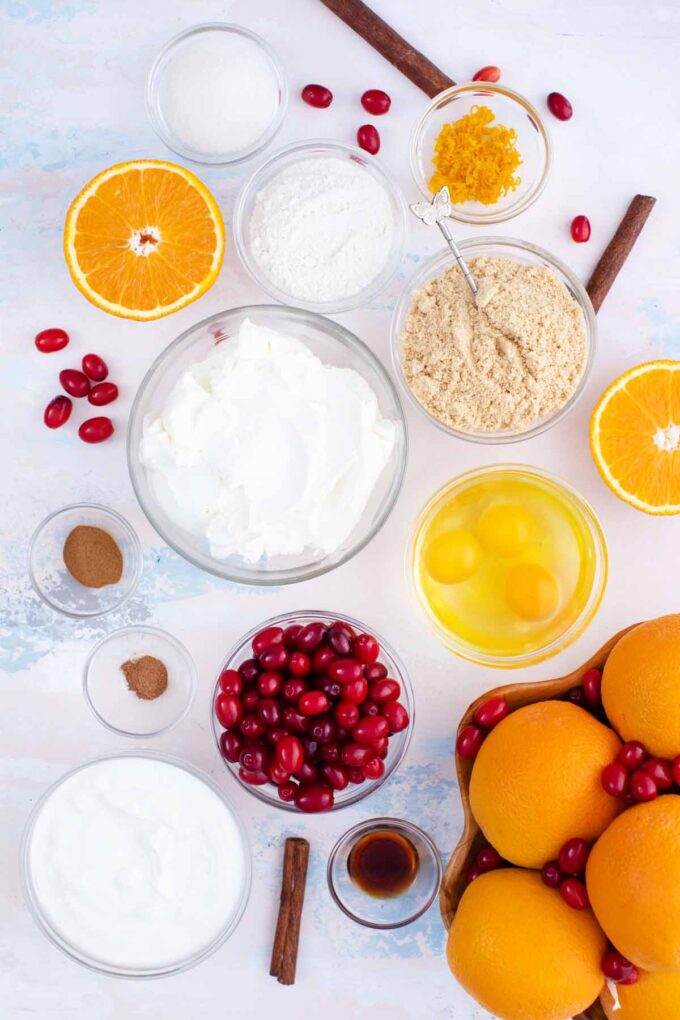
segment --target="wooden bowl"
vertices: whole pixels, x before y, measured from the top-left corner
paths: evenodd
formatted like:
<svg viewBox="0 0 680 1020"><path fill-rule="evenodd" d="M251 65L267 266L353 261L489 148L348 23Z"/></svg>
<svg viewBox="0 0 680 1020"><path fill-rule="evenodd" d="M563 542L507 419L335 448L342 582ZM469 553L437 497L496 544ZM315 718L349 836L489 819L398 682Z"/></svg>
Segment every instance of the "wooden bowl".
<svg viewBox="0 0 680 1020"><path fill-rule="evenodd" d="M469 788L473 761L462 759L456 755L456 769L464 815L464 828L460 839L445 869L440 890L440 909L447 931L453 921L458 905L466 886L466 875L478 851L486 842L470 808ZM614 646L623 635L632 629L633 625L619 632L613 637L583 665L566 676L542 682L516 683L499 687L484 694L471 704L461 719L458 732L473 721L474 713L480 705L491 697L500 695L504 697L511 711L532 703L560 698L573 687L578 685L584 673L591 668L602 668ZM588 1020L606 1020L598 999L582 1016Z"/></svg>

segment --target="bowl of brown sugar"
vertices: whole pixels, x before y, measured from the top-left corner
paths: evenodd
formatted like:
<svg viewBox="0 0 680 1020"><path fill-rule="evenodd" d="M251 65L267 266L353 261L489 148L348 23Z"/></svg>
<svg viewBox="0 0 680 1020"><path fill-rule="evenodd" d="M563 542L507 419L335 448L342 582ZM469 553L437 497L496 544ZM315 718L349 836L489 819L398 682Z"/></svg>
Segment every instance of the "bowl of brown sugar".
<svg viewBox="0 0 680 1020"><path fill-rule="evenodd" d="M97 504L81 503L62 507L44 519L33 534L29 548L29 577L36 592L52 609L74 618L98 617L119 608L129 599L138 584L142 567L142 552L138 537L128 522L114 510Z"/></svg>

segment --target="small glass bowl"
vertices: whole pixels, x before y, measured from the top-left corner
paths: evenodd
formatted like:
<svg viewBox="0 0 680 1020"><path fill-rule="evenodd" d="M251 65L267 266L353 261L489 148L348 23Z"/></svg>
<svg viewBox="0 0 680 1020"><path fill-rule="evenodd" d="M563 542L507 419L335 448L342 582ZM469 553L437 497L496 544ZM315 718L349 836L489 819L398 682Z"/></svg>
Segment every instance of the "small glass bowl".
<svg viewBox="0 0 680 1020"><path fill-rule="evenodd" d="M197 25L180 33L168 41L156 57L148 73L146 85L146 104L147 114L155 131L162 141L174 152L194 162L206 165L223 166L236 165L249 159L263 150L272 140L280 128L286 110L288 98L288 86L282 66L275 52L265 40L253 32L236 24L212 22ZM229 152L201 152L188 147L174 133L163 112L160 94L163 73L186 41L197 35L210 33L229 33L250 41L257 47L270 66L278 86L278 105L275 115L264 133L246 148Z"/></svg>
<svg viewBox="0 0 680 1020"><path fill-rule="evenodd" d="M407 821L388 817L368 819L351 828L338 840L329 857L327 868L327 879L331 896L343 912L355 922L374 929L394 929L410 924L422 915L432 904L438 892L442 874L440 855L432 840L422 829ZM349 858L354 847L360 839L376 830L391 831L407 839L416 849L420 865L411 886L399 895L387 898L372 897L352 881L349 869Z"/></svg>
<svg viewBox="0 0 680 1020"><path fill-rule="evenodd" d="M388 753L385 759L385 773L377 780L367 781L359 785L351 784L342 791L335 791L335 805L324 814L358 803L382 787L399 766L409 748L414 722L414 695L410 680L403 664L389 644L374 629L343 613L302 610L298 612L289 612L271 618L254 627L233 646L219 668L210 705L211 723L218 755L227 770L238 782L240 786L268 805L302 814L294 804L285 802L278 797L277 788L273 784L253 785L243 782L240 777L238 765L228 762L221 753L219 742L223 730L215 715L214 706L219 690L219 678L224 669L236 669L243 660L252 656L251 641L261 630L273 626L285 628L295 623L304 625L318 621L328 625L337 620L346 622L358 631L371 633L380 644L380 661L386 665L389 677L395 679L401 686L400 700L409 714L409 724L406 729L392 735L389 740Z"/></svg>
<svg viewBox="0 0 680 1020"><path fill-rule="evenodd" d="M410 400L437 427L448 434L471 442L491 444L505 444L532 438L550 429L566 416L582 396L595 358L597 338L597 325L595 312L585 287L568 266L546 250L523 240L503 237L481 237L463 240L457 244L466 260L481 257L504 257L527 264L543 265L552 270L579 306L583 315L586 343L586 355L584 369L576 388L566 403L552 413L523 430L475 431L456 430L442 423L423 406L413 392L404 375L402 345L401 341L414 292L424 287L428 281L457 265L454 255L448 248L438 252L418 265L415 271L407 281L396 305L391 321L391 352L394 371Z"/></svg>
<svg viewBox="0 0 680 1020"><path fill-rule="evenodd" d="M138 500L151 525L175 551L199 568L233 582L261 586L288 584L322 575L347 561L371 541L391 513L402 486L407 458L407 436L402 405L393 382L380 361L366 345L344 327L327 318L299 309L277 305L254 305L233 309L213 316L191 327L159 354L142 381L130 413L127 437L127 453L131 482ZM160 411L181 373L193 363L206 357L218 343L227 342L236 335L245 319L298 338L325 363L356 370L375 392L382 417L395 423L396 437L390 458L378 479L360 521L338 549L327 555L307 551L298 556L279 556L257 564L246 563L239 558L218 559L212 556L206 539L189 532L174 521L166 511L153 474L140 462L139 451L145 415Z"/></svg>
<svg viewBox="0 0 680 1020"><path fill-rule="evenodd" d="M130 598L140 579L142 568L142 550L137 536L130 525L121 515L109 508L97 504L81 503L64 506L46 517L37 528L30 541L28 559L29 576L34 589L47 605L65 615L74 618L97 617L118 609ZM63 546L70 532L78 525L96 527L108 532L118 545L123 556L123 572L119 583L96 589L81 584L68 572L63 557Z"/></svg>
<svg viewBox="0 0 680 1020"><path fill-rule="evenodd" d="M497 464L470 471L456 477L439 489L427 502L419 514L413 527L406 554L406 569L411 589L429 625L444 646L461 658L479 665L505 669L525 667L547 660L562 651L580 637L594 617L602 601L608 577L608 551L605 537L600 521L589 503L574 489L561 479L550 473L536 467L517 464ZM517 476L558 495L567 505L570 511L581 520L590 538L593 572L591 589L579 615L549 643L520 654L493 653L465 641L445 627L430 607L419 582L419 557L426 526L439 511L451 498L478 484Z"/></svg>
<svg viewBox="0 0 680 1020"><path fill-rule="evenodd" d="M471 82L446 89L434 98L415 126L410 140L410 162L412 174L418 187L427 198L432 198L429 182L434 172L433 154L435 141L442 127L469 113L473 106L484 105L493 111L497 123L516 130L517 148L523 160L518 170L521 182L515 191L510 192L491 205L485 205L479 202L466 202L452 206L451 218L462 222L480 225L503 222L526 210L541 194L548 180L552 159L551 142L543 120L533 105L518 93L500 84Z"/></svg>
<svg viewBox="0 0 680 1020"><path fill-rule="evenodd" d="M117 977L146 979L167 976L188 970L211 955L226 942L238 926L248 903L252 881L252 851L243 822L230 802L216 784L204 773L187 762L170 755L143 750L118 752L88 761L68 771L42 794L33 807L24 828L20 850L20 872L23 891L33 920L50 942L72 959L90 970ZM184 771L210 789L218 798L233 818L241 840L245 869L245 874L239 903L233 915L226 920L223 930L211 943L190 957L173 964L156 968L124 968L90 956L86 952L67 941L52 924L42 908L37 895L31 872L31 842L35 826L41 811L52 794L65 782L78 772L100 763L125 757L146 758L166 763Z"/></svg>
<svg viewBox="0 0 680 1020"><path fill-rule="evenodd" d="M83 686L86 701L99 721L110 730L125 737L142 738L157 736L170 730L187 715L194 697L197 674L195 663L184 645L171 635L155 627L141 625L122 628L106 636L94 646L85 664ZM127 661L143 657L152 656L163 662L168 672L168 685L165 691L155 699L145 700L129 689L120 666Z"/></svg>
<svg viewBox="0 0 680 1020"><path fill-rule="evenodd" d="M367 305L393 280L404 257L406 241L406 208L404 198L396 181L378 160L358 147L331 140L321 139L294 143L278 151L256 170L240 191L233 215L234 241L241 260L252 278L270 295L283 304L292 304L322 314L339 313ZM252 251L250 237L250 222L257 194L277 175L290 166L314 158L334 158L355 163L365 169L384 190L392 208L394 225L392 243L386 263L380 273L361 290L353 295L335 300L319 302L307 301L279 290L265 274Z"/></svg>

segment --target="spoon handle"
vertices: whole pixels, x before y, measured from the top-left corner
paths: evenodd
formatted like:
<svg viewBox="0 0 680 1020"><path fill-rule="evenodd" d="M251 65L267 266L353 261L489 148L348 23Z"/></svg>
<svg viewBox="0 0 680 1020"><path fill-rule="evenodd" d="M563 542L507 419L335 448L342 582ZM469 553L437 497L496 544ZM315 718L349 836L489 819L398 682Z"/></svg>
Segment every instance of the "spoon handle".
<svg viewBox="0 0 680 1020"><path fill-rule="evenodd" d="M465 278L473 294L477 294L477 287L462 256L445 220L441 219L437 221L438 227L446 240L448 245L455 257L459 267Z"/></svg>

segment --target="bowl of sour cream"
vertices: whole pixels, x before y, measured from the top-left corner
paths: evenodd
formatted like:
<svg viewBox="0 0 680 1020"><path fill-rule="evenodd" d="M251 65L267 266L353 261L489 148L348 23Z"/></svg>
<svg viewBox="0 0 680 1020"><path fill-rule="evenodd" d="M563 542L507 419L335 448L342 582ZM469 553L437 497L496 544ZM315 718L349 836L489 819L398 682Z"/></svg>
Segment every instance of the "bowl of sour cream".
<svg viewBox="0 0 680 1020"><path fill-rule="evenodd" d="M180 336L155 361L142 382L131 412L127 441L130 476L140 505L154 528L180 555L207 572L236 582L255 585L286 584L321 575L349 559L371 540L389 516L401 489L407 458L407 436L400 398L383 365L362 341L337 323L302 309L263 305L233 309L204 320Z"/></svg>

